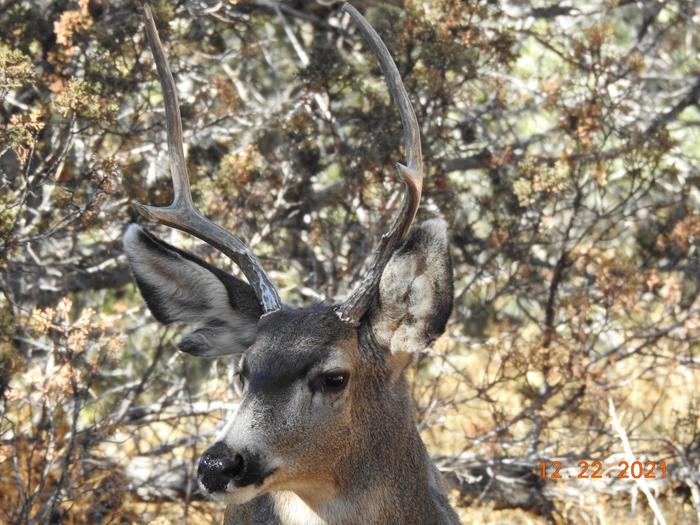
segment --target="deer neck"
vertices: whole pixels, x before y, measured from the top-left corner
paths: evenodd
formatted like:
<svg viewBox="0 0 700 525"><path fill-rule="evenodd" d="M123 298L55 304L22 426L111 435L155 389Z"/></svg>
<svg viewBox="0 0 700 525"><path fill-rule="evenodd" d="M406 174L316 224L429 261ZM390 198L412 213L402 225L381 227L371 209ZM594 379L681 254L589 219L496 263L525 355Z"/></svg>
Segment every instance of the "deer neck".
<svg viewBox="0 0 700 525"><path fill-rule="evenodd" d="M391 465L385 464L378 466L382 471L373 476L362 474L344 490L339 491L334 497L324 498L318 496L319 493L293 492L278 492L272 494L276 512L282 525L350 525L358 523L359 518L363 524L380 524L395 523L423 525L453 522L439 519L445 511L441 501L442 490L433 466L426 457L420 464L413 464L423 451L405 451L406 463Z"/></svg>

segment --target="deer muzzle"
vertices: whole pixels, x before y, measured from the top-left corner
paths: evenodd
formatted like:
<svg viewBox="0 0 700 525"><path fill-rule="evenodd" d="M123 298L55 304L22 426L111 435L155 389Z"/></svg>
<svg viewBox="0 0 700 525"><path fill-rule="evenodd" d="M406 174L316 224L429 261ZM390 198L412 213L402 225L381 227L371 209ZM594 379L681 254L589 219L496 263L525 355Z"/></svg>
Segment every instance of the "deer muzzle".
<svg viewBox="0 0 700 525"><path fill-rule="evenodd" d="M199 461L197 473L200 485L210 494L229 492L237 488L252 485L259 487L271 472L265 472L261 465L260 456L247 450L234 451L223 442L217 442L203 453Z"/></svg>

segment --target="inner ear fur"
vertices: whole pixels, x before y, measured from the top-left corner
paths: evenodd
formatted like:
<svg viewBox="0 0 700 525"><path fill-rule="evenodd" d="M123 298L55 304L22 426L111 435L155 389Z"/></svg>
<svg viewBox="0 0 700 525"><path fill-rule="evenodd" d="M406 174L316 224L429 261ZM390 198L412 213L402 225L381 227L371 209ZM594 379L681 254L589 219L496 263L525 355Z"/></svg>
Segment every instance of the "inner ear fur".
<svg viewBox="0 0 700 525"><path fill-rule="evenodd" d="M377 343L390 352L390 364L402 370L410 363L412 354L423 350L443 333L452 308L454 297L452 269L446 222L438 219L427 221L415 228L393 255L383 272L378 291L367 318Z"/></svg>
<svg viewBox="0 0 700 525"><path fill-rule="evenodd" d="M182 350L195 355L209 357L241 353L255 340L258 320L263 310L252 287L245 282L209 264L190 253L172 246L160 240L136 225L131 225L124 235L124 249L131 269L139 289L154 317L163 324L181 322L198 325L197 329L185 336L178 346Z"/></svg>

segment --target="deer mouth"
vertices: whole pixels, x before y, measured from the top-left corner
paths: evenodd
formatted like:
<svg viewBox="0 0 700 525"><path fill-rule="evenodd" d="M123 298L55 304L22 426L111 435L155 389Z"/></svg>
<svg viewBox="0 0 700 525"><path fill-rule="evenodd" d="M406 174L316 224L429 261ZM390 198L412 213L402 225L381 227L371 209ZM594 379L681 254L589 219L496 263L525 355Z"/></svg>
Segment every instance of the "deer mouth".
<svg viewBox="0 0 700 525"><path fill-rule="evenodd" d="M258 478L242 484L235 481L229 481L223 489L218 491L211 491L206 488L201 480L199 480L200 486L210 498L228 504L233 504L238 505L243 504L261 495L268 490L266 482L268 479L277 469L271 469Z"/></svg>

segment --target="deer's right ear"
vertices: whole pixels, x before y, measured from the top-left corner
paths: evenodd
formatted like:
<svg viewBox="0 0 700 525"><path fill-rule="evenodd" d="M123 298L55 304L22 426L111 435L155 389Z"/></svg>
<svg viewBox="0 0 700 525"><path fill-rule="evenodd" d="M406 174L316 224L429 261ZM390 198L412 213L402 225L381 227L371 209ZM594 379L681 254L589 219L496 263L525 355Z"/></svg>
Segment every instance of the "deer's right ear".
<svg viewBox="0 0 700 525"><path fill-rule="evenodd" d="M124 250L139 289L154 317L162 323L182 322L198 325L195 330L184 337L178 345L179 349L196 356L213 357L244 352L255 341L258 320L262 313L262 308L252 287L240 279L212 266L190 253L176 248L160 240L133 223L124 234Z"/></svg>

